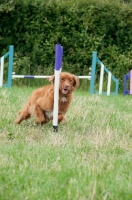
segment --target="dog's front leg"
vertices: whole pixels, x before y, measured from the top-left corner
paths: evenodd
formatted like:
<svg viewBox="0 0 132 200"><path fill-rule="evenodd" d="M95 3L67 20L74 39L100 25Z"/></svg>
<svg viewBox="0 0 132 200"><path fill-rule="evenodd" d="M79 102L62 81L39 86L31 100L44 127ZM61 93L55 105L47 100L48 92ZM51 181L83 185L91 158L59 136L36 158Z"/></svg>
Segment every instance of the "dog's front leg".
<svg viewBox="0 0 132 200"><path fill-rule="evenodd" d="M59 113L58 116L58 123L60 123L62 121L66 121L65 114L61 113Z"/></svg>

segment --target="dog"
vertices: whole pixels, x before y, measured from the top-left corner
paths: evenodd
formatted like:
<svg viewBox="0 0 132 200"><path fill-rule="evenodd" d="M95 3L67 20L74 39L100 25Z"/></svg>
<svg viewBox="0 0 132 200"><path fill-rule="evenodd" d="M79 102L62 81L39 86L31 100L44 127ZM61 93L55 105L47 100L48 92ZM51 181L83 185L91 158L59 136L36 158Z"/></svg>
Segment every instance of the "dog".
<svg viewBox="0 0 132 200"><path fill-rule="evenodd" d="M15 124L19 124L24 120L26 120L32 117L36 117L35 124L41 124L41 125L45 124L50 121L53 120L53 116L54 96L54 85L55 77L54 75L49 79L51 82L51 84L46 86L44 86L34 91L33 92L29 98L27 102L21 110L19 111L17 119L15 120ZM65 121L65 115L69 108L70 104L72 100L73 95L73 91L79 86L79 79L73 74L65 72L61 72L60 74L59 91L59 96L58 109L59 107L58 114L58 123L62 122L60 121Z"/></svg>

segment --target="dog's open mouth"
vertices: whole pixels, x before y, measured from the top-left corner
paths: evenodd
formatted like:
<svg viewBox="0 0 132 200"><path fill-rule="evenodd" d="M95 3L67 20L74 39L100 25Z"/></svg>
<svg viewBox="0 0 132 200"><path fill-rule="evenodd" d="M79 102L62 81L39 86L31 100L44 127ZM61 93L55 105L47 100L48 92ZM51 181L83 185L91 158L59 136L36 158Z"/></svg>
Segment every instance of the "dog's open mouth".
<svg viewBox="0 0 132 200"><path fill-rule="evenodd" d="M66 88L62 89L62 93L65 94L69 93L68 92L68 90L69 89Z"/></svg>

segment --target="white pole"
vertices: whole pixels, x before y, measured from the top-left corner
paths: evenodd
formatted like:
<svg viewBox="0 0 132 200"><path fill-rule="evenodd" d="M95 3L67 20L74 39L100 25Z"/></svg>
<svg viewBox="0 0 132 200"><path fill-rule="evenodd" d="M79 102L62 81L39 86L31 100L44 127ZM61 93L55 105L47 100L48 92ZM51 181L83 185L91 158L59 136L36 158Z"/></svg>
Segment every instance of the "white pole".
<svg viewBox="0 0 132 200"><path fill-rule="evenodd" d="M63 49L61 45L60 44L56 44L55 62L55 76L54 91L54 101L53 116L53 125L54 131L58 131L58 121L59 105L59 86L60 76L62 64L62 59Z"/></svg>
<svg viewBox="0 0 132 200"><path fill-rule="evenodd" d="M58 124L58 111L59 107L58 109L59 94L59 85L60 75L60 71L56 70L55 71L55 78L54 93L54 107L53 112L54 110L53 115L53 124L54 130L55 130L59 129L57 128Z"/></svg>
<svg viewBox="0 0 132 200"><path fill-rule="evenodd" d="M76 76L80 79L86 79L91 80L91 76Z"/></svg>
<svg viewBox="0 0 132 200"><path fill-rule="evenodd" d="M99 94L102 94L103 85L103 81L104 71L104 66L102 62L101 64L101 68L100 77L99 90Z"/></svg>
<svg viewBox="0 0 132 200"><path fill-rule="evenodd" d="M13 71L12 75L12 79L19 78L41 78L39 79L43 78L41 79L45 78L49 78L52 76L48 75L50 76L36 75L15 75ZM80 79L86 79L91 80L91 76L76 76ZM60 73L61 71L62 67L61 69L60 67Z"/></svg>
<svg viewBox="0 0 132 200"><path fill-rule="evenodd" d="M0 70L0 87L4 86L3 85L3 80L4 66L4 57L5 56L1 57L1 61Z"/></svg>
<svg viewBox="0 0 132 200"><path fill-rule="evenodd" d="M19 78L30 78L28 79L33 78L43 78L41 79L46 78L47 78L47 79L51 77L52 76L47 76L35 75L36 76L32 75L12 75L12 79Z"/></svg>
<svg viewBox="0 0 132 200"><path fill-rule="evenodd" d="M108 73L108 77L107 90L107 96L111 95L110 94L111 84L111 72Z"/></svg>

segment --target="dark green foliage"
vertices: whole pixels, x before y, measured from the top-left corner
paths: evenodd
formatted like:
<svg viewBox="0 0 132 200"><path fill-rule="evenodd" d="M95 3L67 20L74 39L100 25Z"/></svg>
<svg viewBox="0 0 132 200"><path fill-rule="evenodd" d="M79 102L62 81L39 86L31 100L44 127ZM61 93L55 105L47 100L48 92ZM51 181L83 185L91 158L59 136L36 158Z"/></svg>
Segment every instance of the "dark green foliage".
<svg viewBox="0 0 132 200"><path fill-rule="evenodd" d="M111 0L107 1L103 0L102 1L94 0L62 1L57 1L53 0L49 1L45 0L44 1L36 0L38 1L6 0L0 0L0 55L6 52L9 45L13 44L15 48L15 60L14 71L18 74L52 74L54 69L55 47L55 43L60 43L64 46L63 65L63 70L71 72L80 75L87 75L92 61L92 52L97 51L100 59L120 81L120 87L122 88L123 77L131 68L132 61L131 57L132 53L132 6L131 1L125 1Z"/></svg>

